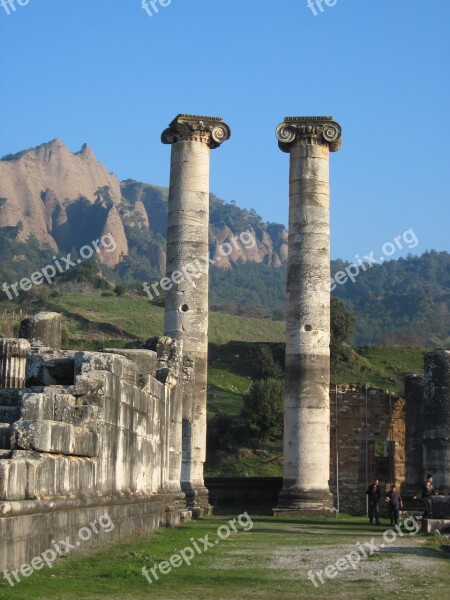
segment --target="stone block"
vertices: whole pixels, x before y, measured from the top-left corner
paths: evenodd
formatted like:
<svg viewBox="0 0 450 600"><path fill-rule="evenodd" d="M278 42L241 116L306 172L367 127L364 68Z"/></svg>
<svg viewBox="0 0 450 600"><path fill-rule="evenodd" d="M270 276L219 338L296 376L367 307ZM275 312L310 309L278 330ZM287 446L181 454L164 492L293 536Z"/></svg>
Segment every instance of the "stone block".
<svg viewBox="0 0 450 600"><path fill-rule="evenodd" d="M450 518L448 519L422 519L422 532L427 534L431 534L437 532L442 533L446 533L450 532Z"/></svg>
<svg viewBox="0 0 450 600"><path fill-rule="evenodd" d="M25 460L13 460L0 460L0 501L10 500L18 500L25 499L25 495L27 484L27 468Z"/></svg>
<svg viewBox="0 0 450 600"><path fill-rule="evenodd" d="M54 421L65 420L58 417L65 408L75 404L75 397L69 394L62 394L50 391L50 392L37 393L31 392L22 395L22 401L21 418L26 421L39 420L49 420Z"/></svg>
<svg viewBox="0 0 450 600"><path fill-rule="evenodd" d="M138 374L136 365L125 357L114 354L85 352L77 352L75 355L75 376L93 371L107 371L118 377L123 381L127 382L133 385L138 385Z"/></svg>
<svg viewBox="0 0 450 600"><path fill-rule="evenodd" d="M144 349L117 349L105 348L101 352L114 354L122 356L135 363L139 376L150 374L154 375L157 368L157 357L156 352Z"/></svg>
<svg viewBox="0 0 450 600"><path fill-rule="evenodd" d="M14 431L13 435L15 447L28 450L34 450L39 452L58 453L68 455L92 457L97 456L97 450L98 438L97 434L85 428L76 426L66 423L45 420L43 421L18 421L14 426Z"/></svg>
<svg viewBox="0 0 450 600"><path fill-rule="evenodd" d="M164 384L159 381L153 376L147 376L144 380L143 390L149 394L155 397L159 397L164 394Z"/></svg>
<svg viewBox="0 0 450 600"><path fill-rule="evenodd" d="M101 418L102 408L98 406L85 405L69 406L65 405L55 410L54 420L63 422L78 426L81 425L92 424Z"/></svg>

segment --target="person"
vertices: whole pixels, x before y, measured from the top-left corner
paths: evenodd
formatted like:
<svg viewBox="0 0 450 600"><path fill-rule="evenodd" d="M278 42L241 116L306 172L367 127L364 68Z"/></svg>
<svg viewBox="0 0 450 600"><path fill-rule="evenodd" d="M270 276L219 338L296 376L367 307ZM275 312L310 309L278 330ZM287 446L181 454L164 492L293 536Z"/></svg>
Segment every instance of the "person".
<svg viewBox="0 0 450 600"><path fill-rule="evenodd" d="M422 491L422 497L424 504L425 510L422 518L432 519L432 496L436 495L435 491L432 484L433 482L433 478L431 474L428 474L423 486Z"/></svg>
<svg viewBox="0 0 450 600"><path fill-rule="evenodd" d="M403 509L403 502L400 494L397 490L396 484L390 486L390 491L385 495L385 499L389 502L389 511L390 521L391 525L397 525L398 523L400 509Z"/></svg>
<svg viewBox="0 0 450 600"><path fill-rule="evenodd" d="M379 485L379 480L375 479L373 483L367 488L366 494L368 497L368 509L369 523L373 525L373 520L375 516L375 524L378 525L380 524L379 516L380 514L380 506L379 506L381 495L381 491Z"/></svg>

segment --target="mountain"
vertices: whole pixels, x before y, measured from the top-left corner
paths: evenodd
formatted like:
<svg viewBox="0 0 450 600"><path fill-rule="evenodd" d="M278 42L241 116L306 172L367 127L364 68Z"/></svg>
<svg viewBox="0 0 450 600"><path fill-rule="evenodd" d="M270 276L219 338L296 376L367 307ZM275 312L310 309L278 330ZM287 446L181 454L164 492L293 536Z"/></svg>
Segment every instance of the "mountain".
<svg viewBox="0 0 450 600"><path fill-rule="evenodd" d="M17 228L14 240L19 243L33 239L55 252L64 253L91 243L107 232L112 234L117 246L114 252L102 252L99 260L112 269L122 264L122 272L133 270L134 258L145 259L147 270L160 273L165 271L165 239L167 228L167 188L161 188L131 180L121 182L96 159L91 149L85 143L79 152L73 153L59 139L0 159L0 228ZM234 245L229 257L221 257L220 268L229 268L236 262L256 262L279 268L285 261L287 253L287 233L282 225L264 223L254 211L246 211L211 196L210 250L213 259L217 258L218 247L248 228L258 241L253 248Z"/></svg>
<svg viewBox="0 0 450 600"><path fill-rule="evenodd" d="M0 282L14 282L51 262L54 255L72 253L108 232L113 234L117 249L99 256L107 280L123 283L142 291L142 282L157 279L165 271L168 189L129 179L121 182L100 163L86 144L76 153L71 153L61 141L56 140L32 149L0 159ZM431 251L418 255L373 265L354 280L337 286L333 293L347 302L357 315L355 341L359 346L372 344L450 347L450 254ZM248 315L277 320L284 319L286 279L287 232L283 225L263 222L254 210L241 209L233 202L227 203L211 194L209 236L211 259L218 260L220 246L248 229L257 241L254 245L231 244L232 252L211 268L210 289L210 305L213 310L228 314ZM330 262L332 275L347 268L349 263L338 260Z"/></svg>

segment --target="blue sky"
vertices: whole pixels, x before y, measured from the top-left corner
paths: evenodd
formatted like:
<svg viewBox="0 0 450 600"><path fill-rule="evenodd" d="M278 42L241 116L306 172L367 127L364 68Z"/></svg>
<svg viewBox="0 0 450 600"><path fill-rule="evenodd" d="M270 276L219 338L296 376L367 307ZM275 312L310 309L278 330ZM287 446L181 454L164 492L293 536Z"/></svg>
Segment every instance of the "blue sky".
<svg viewBox="0 0 450 600"><path fill-rule="evenodd" d="M160 133L178 112L223 116L232 129L232 139L212 154L211 191L226 201L235 200L240 207L254 208L266 220L288 224L288 155L279 152L273 130L286 115L333 115L343 128L344 147L331 156L332 257L349 259L378 249L411 227L420 241L413 253L432 249L450 251L449 157L450 153L449 82L449 0L340 0L315 16L303 0L173 0L150 18L142 8L140 0L31 0L23 7L15 0L18 9L9 16L0 4L0 74L2 101L0 116L0 156L59 137L75 152L87 141L101 161L122 180L129 177L160 185L168 185L170 147L160 145Z"/></svg>

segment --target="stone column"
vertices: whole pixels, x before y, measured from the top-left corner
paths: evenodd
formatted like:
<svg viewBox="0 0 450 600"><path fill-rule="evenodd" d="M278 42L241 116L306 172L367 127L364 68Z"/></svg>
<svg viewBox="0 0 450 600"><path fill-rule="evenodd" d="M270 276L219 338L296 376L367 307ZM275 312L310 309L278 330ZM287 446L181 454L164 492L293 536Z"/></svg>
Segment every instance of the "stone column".
<svg viewBox="0 0 450 600"><path fill-rule="evenodd" d="M425 355L425 389L423 419L423 477L429 472L433 477L433 484L436 490L446 493L450 493L450 351L437 350Z"/></svg>
<svg viewBox="0 0 450 600"><path fill-rule="evenodd" d="M181 340L183 345L183 439L182 486L188 506L203 513L209 511L208 492L204 485L203 468L206 456L206 408L207 386L208 318L208 284L209 188L210 150L218 147L230 137L230 130L222 119L189 115L178 115L162 135L162 143L172 144L167 247L167 272L165 309L164 334L176 340ZM185 374L188 364L193 366L192 377Z"/></svg>
<svg viewBox="0 0 450 600"><path fill-rule="evenodd" d="M20 325L20 336L30 341L31 346L53 348L61 348L62 332L62 318L61 314L54 312L40 312L33 316L23 320Z"/></svg>
<svg viewBox="0 0 450 600"><path fill-rule="evenodd" d="M0 388L5 389L17 389L25 387L26 367L26 360L27 354L30 350L30 345L28 341L24 339L4 338L0 338Z"/></svg>
<svg viewBox="0 0 450 600"><path fill-rule="evenodd" d="M423 457L423 428L424 394L424 375L413 374L406 377L404 382L405 390L405 477L404 492L416 495L420 490L424 480Z"/></svg>
<svg viewBox="0 0 450 600"><path fill-rule="evenodd" d="M285 398L284 419L284 462L283 485L274 514L333 515L333 499L329 489L330 465L330 417L329 394L330 368L330 283L329 152L337 151L341 146L341 127L330 117L288 117L276 130L280 150L290 154L290 189L287 290Z"/></svg>

